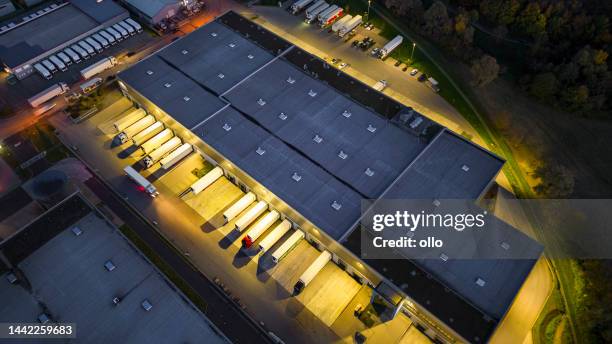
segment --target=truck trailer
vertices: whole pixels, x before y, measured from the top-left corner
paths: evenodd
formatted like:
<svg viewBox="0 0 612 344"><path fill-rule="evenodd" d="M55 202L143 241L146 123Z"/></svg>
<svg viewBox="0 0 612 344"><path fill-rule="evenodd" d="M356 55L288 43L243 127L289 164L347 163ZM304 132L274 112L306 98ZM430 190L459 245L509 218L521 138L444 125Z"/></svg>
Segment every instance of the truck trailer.
<svg viewBox="0 0 612 344"><path fill-rule="evenodd" d="M318 17L317 16L317 15L325 10L330 6L324 1L326 0L319 0L308 8L305 13L305 22L309 24Z"/></svg>
<svg viewBox="0 0 612 344"><path fill-rule="evenodd" d="M137 22L131 18L128 18L124 20L126 23L130 25L139 33L143 32L143 29L141 25Z"/></svg>
<svg viewBox="0 0 612 344"><path fill-rule="evenodd" d="M70 48L65 48L63 52L71 58L74 63L80 63L81 61L80 55Z"/></svg>
<svg viewBox="0 0 612 344"><path fill-rule="evenodd" d="M108 27L103 30L105 31L109 34L113 36L117 42L119 42L123 40L123 37L120 32L111 27Z"/></svg>
<svg viewBox="0 0 612 344"><path fill-rule="evenodd" d="M71 59L67 54L62 51L61 51L57 53L56 56L61 59L63 63L67 66L72 65L73 61Z"/></svg>
<svg viewBox="0 0 612 344"><path fill-rule="evenodd" d="M378 82L373 85L373 88L378 91L381 92L387 87L387 83L386 80L379 80Z"/></svg>
<svg viewBox="0 0 612 344"><path fill-rule="evenodd" d="M166 128L145 142L140 145L141 151L145 154L149 153L156 149L164 143L171 139L175 135L170 128Z"/></svg>
<svg viewBox="0 0 612 344"><path fill-rule="evenodd" d="M95 41L102 45L103 48L107 48L110 44L105 38L100 35L101 34L96 33L91 36Z"/></svg>
<svg viewBox="0 0 612 344"><path fill-rule="evenodd" d="M165 170L169 169L181 160L190 154L193 150L192 145L188 143L184 143L184 144L180 146L174 150L165 157L160 160L161 167Z"/></svg>
<svg viewBox="0 0 612 344"><path fill-rule="evenodd" d="M71 46L70 49L77 53L83 59L89 59L89 55L88 52L79 45L77 44L75 44Z"/></svg>
<svg viewBox="0 0 612 344"><path fill-rule="evenodd" d="M276 210L272 210L250 228L249 232L243 237L242 242L242 246L247 249L252 247L255 241L269 228L280 218L280 214Z"/></svg>
<svg viewBox="0 0 612 344"><path fill-rule="evenodd" d="M252 203L256 201L256 197L254 193L249 192L243 196L223 213L223 217L226 224L233 219L249 207Z"/></svg>
<svg viewBox="0 0 612 344"><path fill-rule="evenodd" d="M221 167L217 166L207 173L202 177L192 184L189 189L195 196L211 185L220 178L224 175L223 169Z"/></svg>
<svg viewBox="0 0 612 344"><path fill-rule="evenodd" d="M324 21L335 11L337 11L339 7L336 5L332 5L328 7L328 8L317 15L317 20L319 24L323 25Z"/></svg>
<svg viewBox="0 0 612 344"><path fill-rule="evenodd" d="M80 47L86 51L88 55L92 56L96 54L96 52L93 47L89 45L89 44L82 40L77 43L79 47Z"/></svg>
<svg viewBox="0 0 612 344"><path fill-rule="evenodd" d="M338 35L341 37L343 37L348 33L357 27L362 23L362 17L361 15L357 15L343 25L343 26L339 28Z"/></svg>
<svg viewBox="0 0 612 344"><path fill-rule="evenodd" d="M127 30L130 35L134 35L136 34L136 30L131 26L123 21L117 23L124 28L126 30Z"/></svg>
<svg viewBox="0 0 612 344"><path fill-rule="evenodd" d="M263 201L259 201L259 202L236 220L235 224L235 228L238 232L242 232L266 210L268 209L268 204Z"/></svg>
<svg viewBox="0 0 612 344"><path fill-rule="evenodd" d="M65 93L69 88L66 83L58 83L44 90L33 96L28 99L28 103L34 108L40 105L57 96Z"/></svg>
<svg viewBox="0 0 612 344"><path fill-rule="evenodd" d="M144 129L140 132L132 137L132 143L137 147L141 145L159 133L164 130L164 123L158 121Z"/></svg>
<svg viewBox="0 0 612 344"><path fill-rule="evenodd" d="M109 44L114 45L118 42L117 41L113 35L104 30L100 30L98 33L98 34L106 39Z"/></svg>
<svg viewBox="0 0 612 344"><path fill-rule="evenodd" d="M62 71L66 71L67 69L67 67L65 63L56 56L55 55L51 55L49 58L50 61Z"/></svg>
<svg viewBox="0 0 612 344"><path fill-rule="evenodd" d="M297 0L292 4L290 8L290 12L295 15L296 14L302 10L314 0Z"/></svg>
<svg viewBox="0 0 612 344"><path fill-rule="evenodd" d="M52 74L40 63L36 63L33 67L40 75L46 79L52 79Z"/></svg>
<svg viewBox="0 0 612 344"><path fill-rule="evenodd" d="M126 128L117 135L121 143L125 143L131 139L135 135L149 126L156 122L155 118L151 115L148 115L135 122Z"/></svg>
<svg viewBox="0 0 612 344"><path fill-rule="evenodd" d="M353 18L353 16L347 14L335 22L332 26L332 31L334 32L338 32L339 29L344 26L347 22Z"/></svg>
<svg viewBox="0 0 612 344"><path fill-rule="evenodd" d="M132 180L137 184L142 191L146 191L151 197L155 197L159 194L154 185L150 182L138 172L130 166L124 168L125 174Z"/></svg>
<svg viewBox="0 0 612 344"><path fill-rule="evenodd" d="M331 259L331 254L327 251L323 251L299 278L294 287L294 295L300 294L303 290L316 276Z"/></svg>
<svg viewBox="0 0 612 344"><path fill-rule="evenodd" d="M143 159L143 163L145 164L146 168L150 168L152 166L157 162L168 154L173 151L180 146L182 142L179 137L175 136L150 153Z"/></svg>
<svg viewBox="0 0 612 344"><path fill-rule="evenodd" d="M323 28L327 26L332 24L332 23L343 15L343 9L340 7L335 6L338 8L336 8L330 12L320 20L321 28Z"/></svg>
<svg viewBox="0 0 612 344"><path fill-rule="evenodd" d="M300 241L300 240L304 238L304 233L300 230L296 230L287 240L272 253L272 261L276 264L286 256Z"/></svg>
<svg viewBox="0 0 612 344"><path fill-rule="evenodd" d="M403 36L399 35L398 35L386 44L379 50L378 54L381 59L383 59L387 57L390 53L402 44L403 40Z"/></svg>
<svg viewBox="0 0 612 344"><path fill-rule="evenodd" d="M118 120L113 123L113 126L117 132L121 132L126 128L133 124L137 121L143 118L146 114L145 110L138 108L131 108L122 113L122 114Z"/></svg>
<svg viewBox="0 0 612 344"><path fill-rule="evenodd" d="M101 85L103 81L102 78L97 77L89 80L85 82L79 86L83 94L87 94L91 92L96 89L99 85Z"/></svg>
<svg viewBox="0 0 612 344"><path fill-rule="evenodd" d="M83 79L89 79L95 75L100 73L115 66L117 62L116 58L111 56L103 59L80 71L80 73Z"/></svg>
<svg viewBox="0 0 612 344"><path fill-rule="evenodd" d="M289 220L285 219L278 225L273 229L270 232L259 244L258 248L260 252L264 253L276 243L283 236L290 230L292 226Z"/></svg>
<svg viewBox="0 0 612 344"><path fill-rule="evenodd" d="M45 59L46 60L42 60L41 62L47 70L48 70L52 73L56 73L58 70L50 61Z"/></svg>
<svg viewBox="0 0 612 344"><path fill-rule="evenodd" d="M122 26L117 23L112 26L112 30L113 29L119 33L120 33L123 38L124 39L130 36L127 30Z"/></svg>

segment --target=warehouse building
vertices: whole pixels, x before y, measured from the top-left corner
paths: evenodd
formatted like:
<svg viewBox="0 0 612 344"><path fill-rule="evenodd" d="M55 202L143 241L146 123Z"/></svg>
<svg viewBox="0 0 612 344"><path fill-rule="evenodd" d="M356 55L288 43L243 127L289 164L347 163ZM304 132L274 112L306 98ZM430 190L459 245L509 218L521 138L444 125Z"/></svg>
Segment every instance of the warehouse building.
<svg viewBox="0 0 612 344"><path fill-rule="evenodd" d="M145 22L153 27L158 25L164 21L173 18L182 11L191 9L199 5L197 0L122 0L122 2Z"/></svg>
<svg viewBox="0 0 612 344"><path fill-rule="evenodd" d="M76 323L76 337L80 342L91 343L129 342L134 343L162 342L167 343L229 343L228 339L192 304L125 238L78 194L74 194L45 213L0 244L1 255L9 264L0 259L0 322L32 323L49 321L60 323ZM14 268L13 272L7 271L7 264Z"/></svg>
<svg viewBox="0 0 612 344"><path fill-rule="evenodd" d="M15 8L11 0L1 0L0 3L0 17L2 17L10 14L14 12L15 10Z"/></svg>
<svg viewBox="0 0 612 344"><path fill-rule="evenodd" d="M423 117L418 121L411 110L330 66L326 63L233 12L229 12L119 74L119 84L124 94L158 117L178 135L193 143L200 153L223 168L226 176L243 190L251 190L305 232L307 240L320 249L332 252L334 262L362 283L375 289L376 302L385 304L395 314L402 312L408 315L432 338L445 342L463 341L485 342L493 335L542 252L540 245L510 226L490 216L495 228L482 243L502 256L509 250L519 252L524 259L474 260L409 260L398 250L396 260L361 260L359 251L361 200L416 198L433 200L457 198L478 200L487 192L505 161Z"/></svg>
<svg viewBox="0 0 612 344"><path fill-rule="evenodd" d="M112 1L80 0L74 0L69 2L54 2L41 9L35 9L24 13L22 18L9 20L0 24L0 60L5 70L21 80L34 72L33 64L98 31L103 28L121 21L129 16L127 11Z"/></svg>

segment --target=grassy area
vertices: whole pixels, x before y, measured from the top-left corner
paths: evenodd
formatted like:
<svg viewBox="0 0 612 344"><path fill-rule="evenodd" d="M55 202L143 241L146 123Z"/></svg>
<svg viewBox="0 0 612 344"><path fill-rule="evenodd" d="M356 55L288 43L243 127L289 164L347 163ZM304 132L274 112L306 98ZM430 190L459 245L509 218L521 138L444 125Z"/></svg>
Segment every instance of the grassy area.
<svg viewBox="0 0 612 344"><path fill-rule="evenodd" d="M119 228L124 235L156 266L165 276L189 298L204 314L206 311L207 305L204 299L181 277L173 270L171 266L164 261L150 246L144 242L136 232L127 225L124 225Z"/></svg>

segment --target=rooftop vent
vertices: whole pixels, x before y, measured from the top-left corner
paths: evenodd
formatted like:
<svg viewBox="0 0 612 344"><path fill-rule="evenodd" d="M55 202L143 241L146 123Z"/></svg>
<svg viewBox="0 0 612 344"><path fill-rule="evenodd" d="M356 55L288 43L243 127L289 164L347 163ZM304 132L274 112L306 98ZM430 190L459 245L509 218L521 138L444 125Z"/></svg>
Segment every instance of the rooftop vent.
<svg viewBox="0 0 612 344"><path fill-rule="evenodd" d="M264 106L266 104L266 100L265 102L262 98L259 98L257 101L257 102L260 106Z"/></svg>
<svg viewBox="0 0 612 344"><path fill-rule="evenodd" d="M297 182L298 182L303 178L296 172L294 172L292 176L292 179Z"/></svg>
<svg viewBox="0 0 612 344"><path fill-rule="evenodd" d="M183 98L185 102L190 101L190 97L186 96L183 97Z"/></svg>
<svg viewBox="0 0 612 344"><path fill-rule="evenodd" d="M346 153L342 150L340 150L338 154L339 157L344 160L348 158L348 154Z"/></svg>
<svg viewBox="0 0 612 344"><path fill-rule="evenodd" d="M331 205L331 206L334 210L338 211L340 210L342 206L339 202L335 201L333 201Z"/></svg>
<svg viewBox="0 0 612 344"><path fill-rule="evenodd" d="M236 44L235 43L231 43L228 45L231 49L232 48L236 47Z"/></svg>
<svg viewBox="0 0 612 344"><path fill-rule="evenodd" d="M510 246L510 244L506 242L502 242L500 246L505 250L509 250Z"/></svg>
<svg viewBox="0 0 612 344"><path fill-rule="evenodd" d="M83 233L81 229L78 227L73 227L71 230L74 235L77 236L81 235Z"/></svg>
<svg viewBox="0 0 612 344"><path fill-rule="evenodd" d="M250 53L247 57L249 58L247 59L252 59L255 57L251 54Z"/></svg>
<svg viewBox="0 0 612 344"><path fill-rule="evenodd" d="M216 32L212 32L211 35L213 37L217 37L217 33Z"/></svg>
<svg viewBox="0 0 612 344"><path fill-rule="evenodd" d="M278 116L278 118L282 120L286 120L288 118L286 114L283 112L281 112Z"/></svg>
<svg viewBox="0 0 612 344"><path fill-rule="evenodd" d="M188 50L185 50L185 49L180 52L184 55L188 54Z"/></svg>
<svg viewBox="0 0 612 344"><path fill-rule="evenodd" d="M371 177L375 174L373 170L369 168L366 168L365 172L364 172L367 176Z"/></svg>
<svg viewBox="0 0 612 344"><path fill-rule="evenodd" d="M441 252L440 256L439 256L442 261L446 262L449 258L446 254L442 253Z"/></svg>
<svg viewBox="0 0 612 344"><path fill-rule="evenodd" d="M15 284L18 280L15 274L11 272L12 273L8 273L6 276L7 281L11 284Z"/></svg>
<svg viewBox="0 0 612 344"><path fill-rule="evenodd" d="M477 278L475 282L477 286L484 287L486 283L486 281L479 277L480 278Z"/></svg>
<svg viewBox="0 0 612 344"><path fill-rule="evenodd" d="M294 84L296 80L292 78L291 77L290 75L286 81L291 84Z"/></svg>
<svg viewBox="0 0 612 344"><path fill-rule="evenodd" d="M256 151L257 154L261 156L265 154L266 151L264 151L266 150L260 147L258 147Z"/></svg>
<svg viewBox="0 0 612 344"><path fill-rule="evenodd" d="M350 118L352 114L349 110L345 110L342 114L345 118Z"/></svg>
<svg viewBox="0 0 612 344"><path fill-rule="evenodd" d="M165 82L164 87L169 88L173 85L170 83L166 83Z"/></svg>
<svg viewBox="0 0 612 344"><path fill-rule="evenodd" d="M232 129L231 125L230 125L227 123L225 123L222 128L226 131L230 131Z"/></svg>
<svg viewBox="0 0 612 344"><path fill-rule="evenodd" d="M468 167L470 166L463 164L465 165L462 165L461 169L466 172L468 172L470 168Z"/></svg>
<svg viewBox="0 0 612 344"><path fill-rule="evenodd" d="M151 70L147 70L146 73L148 75L152 75L155 73Z"/></svg>
<svg viewBox="0 0 612 344"><path fill-rule="evenodd" d="M152 309L152 305L146 298L141 304L141 305L145 311L150 311Z"/></svg>
<svg viewBox="0 0 612 344"><path fill-rule="evenodd" d="M309 89L308 95L312 97L315 97L317 95L317 91L316 93L315 91L311 89L310 91Z"/></svg>
<svg viewBox="0 0 612 344"><path fill-rule="evenodd" d="M321 143L323 140L323 138L317 134L313 137L313 141L316 143Z"/></svg>
<svg viewBox="0 0 612 344"><path fill-rule="evenodd" d="M409 124L410 128L415 129L423 120L423 118L419 116L418 116Z"/></svg>
<svg viewBox="0 0 612 344"><path fill-rule="evenodd" d="M105 269L110 272L111 271L113 271L116 267L112 261L111 260L107 260L104 264Z"/></svg>
<svg viewBox="0 0 612 344"><path fill-rule="evenodd" d="M370 124L369 124L367 128L368 131L374 133L376 131L376 127L375 127Z"/></svg>
<svg viewBox="0 0 612 344"><path fill-rule="evenodd" d="M441 203L440 202L438 199L435 199L432 203L434 206L439 207Z"/></svg>
<svg viewBox="0 0 612 344"><path fill-rule="evenodd" d="M222 79L226 76L222 73L219 73L218 76L221 80Z"/></svg>

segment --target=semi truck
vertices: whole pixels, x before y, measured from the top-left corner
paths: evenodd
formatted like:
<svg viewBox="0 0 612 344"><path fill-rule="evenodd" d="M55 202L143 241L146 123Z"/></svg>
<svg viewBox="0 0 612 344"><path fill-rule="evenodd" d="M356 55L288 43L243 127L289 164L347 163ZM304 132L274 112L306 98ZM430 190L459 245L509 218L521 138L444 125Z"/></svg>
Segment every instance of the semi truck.
<svg viewBox="0 0 612 344"><path fill-rule="evenodd" d="M95 49L96 52L99 53L103 51L103 48L101 44L100 44L91 37L87 37L86 39L85 37L85 42Z"/></svg>
<svg viewBox="0 0 612 344"><path fill-rule="evenodd" d="M181 160L190 154L193 150L192 145L188 143L184 143L184 144L180 146L174 150L166 156L160 160L161 167L165 170L169 169Z"/></svg>
<svg viewBox="0 0 612 344"><path fill-rule="evenodd" d="M37 63L33 66L39 74L46 79L50 79L52 78L52 74L40 63Z"/></svg>
<svg viewBox="0 0 612 344"><path fill-rule="evenodd" d="M249 207L252 203L256 201L256 197L254 193L249 192L243 196L223 213L223 217L226 224L233 219Z"/></svg>
<svg viewBox="0 0 612 344"><path fill-rule="evenodd" d="M133 27L132 27L128 24L123 21L119 22L118 24L121 26L131 35L135 35L136 33L136 32Z"/></svg>
<svg viewBox="0 0 612 344"><path fill-rule="evenodd" d="M300 240L304 238L304 233L300 230L296 230L287 240L272 253L272 261L276 264L286 256L300 241Z"/></svg>
<svg viewBox="0 0 612 344"><path fill-rule="evenodd" d="M156 149L164 143L171 139L174 135L171 129L166 128L139 146L141 150L145 155L149 153Z"/></svg>
<svg viewBox="0 0 612 344"><path fill-rule="evenodd" d="M80 47L87 52L88 55L92 56L96 54L96 52L93 47L88 44L84 41L80 41L77 43L79 47Z"/></svg>
<svg viewBox="0 0 612 344"><path fill-rule="evenodd" d="M64 53L68 55L72 60L75 63L80 63L81 61L80 55L70 48L65 48L64 51Z"/></svg>
<svg viewBox="0 0 612 344"><path fill-rule="evenodd" d="M52 73L56 73L58 70L51 62L45 59L46 60L42 60L41 62L47 70L51 72Z"/></svg>
<svg viewBox="0 0 612 344"><path fill-rule="evenodd" d="M440 90L438 82L434 78L430 77L429 77L426 82L427 86L431 88L434 92L439 92Z"/></svg>
<svg viewBox="0 0 612 344"><path fill-rule="evenodd" d="M196 195L211 185L220 178L224 175L223 169L221 167L217 166L207 173L202 177L195 182L190 186L189 191Z"/></svg>
<svg viewBox="0 0 612 344"><path fill-rule="evenodd" d="M353 18L353 16L347 14L335 22L332 26L332 31L334 32L338 32L339 29L344 26L345 22L346 23Z"/></svg>
<svg viewBox="0 0 612 344"><path fill-rule="evenodd" d="M373 88L378 91L382 92L387 86L387 84L386 80L379 80L378 82L373 85Z"/></svg>
<svg viewBox="0 0 612 344"><path fill-rule="evenodd" d="M289 220L285 219L278 225L273 229L271 231L260 243L258 248L260 252L264 253L276 243L283 236L290 230L292 226Z"/></svg>
<svg viewBox="0 0 612 344"><path fill-rule="evenodd" d="M318 14L327 9L330 6L323 0L319 0L308 8L306 9L305 16L305 22L309 24L313 22L312 21L316 19Z"/></svg>
<svg viewBox="0 0 612 344"><path fill-rule="evenodd" d="M56 56L61 59L64 64L68 66L71 65L72 65L73 62L71 58L62 51L57 53Z"/></svg>
<svg viewBox="0 0 612 344"><path fill-rule="evenodd" d="M28 103L34 108L40 105L57 96L65 93L69 88L66 83L58 83L44 90L33 96L28 99Z"/></svg>
<svg viewBox="0 0 612 344"><path fill-rule="evenodd" d="M119 42L123 40L123 37L120 32L111 27L109 27L104 29L104 31L105 31L114 37L117 42Z"/></svg>
<svg viewBox="0 0 612 344"><path fill-rule="evenodd" d="M321 19L320 24L321 24L321 28L323 28L333 23L336 19L340 18L343 14L343 9L340 7L335 6L337 7L337 8L330 12L325 16Z"/></svg>
<svg viewBox="0 0 612 344"><path fill-rule="evenodd" d="M326 9L318 14L317 16L317 20L320 24L322 22L323 18L333 11L337 9L339 7L336 5L332 5Z"/></svg>
<svg viewBox="0 0 612 344"><path fill-rule="evenodd" d="M148 115L132 124L119 133L118 137L121 143L125 143L131 139L135 135L149 126L156 122L155 118L151 115Z"/></svg>
<svg viewBox="0 0 612 344"><path fill-rule="evenodd" d="M259 202L236 220L235 224L235 228L238 232L242 232L266 210L268 209L268 204L263 201L259 201Z"/></svg>
<svg viewBox="0 0 612 344"><path fill-rule="evenodd" d="M104 30L100 30L98 33L98 34L106 39L111 45L115 45L117 42L116 38L108 32Z"/></svg>
<svg viewBox="0 0 612 344"><path fill-rule="evenodd" d="M299 278L294 287L294 295L300 294L303 290L316 276L331 259L331 254L327 251L323 251Z"/></svg>
<svg viewBox="0 0 612 344"><path fill-rule="evenodd" d="M80 85L80 88L83 94L87 94L91 92L96 89L99 85L101 85L103 81L102 78L97 77L87 81Z"/></svg>
<svg viewBox="0 0 612 344"><path fill-rule="evenodd" d="M399 35L398 35L382 47L378 52L378 54L379 58L383 59L387 57L390 53L402 44L403 40L403 36Z"/></svg>
<svg viewBox="0 0 612 344"><path fill-rule="evenodd" d="M121 132L126 128L133 124L137 121L143 118L146 114L145 110L141 109L130 108L123 113L118 120L113 123L113 126L117 132Z"/></svg>
<svg viewBox="0 0 612 344"><path fill-rule="evenodd" d="M339 29L338 34L341 37L343 37L352 30L362 23L362 17L361 15L357 15L350 20L346 23Z"/></svg>
<svg viewBox="0 0 612 344"><path fill-rule="evenodd" d="M164 130L164 123L158 121L144 129L137 134L132 137L132 143L137 147L141 145L145 142Z"/></svg>
<svg viewBox="0 0 612 344"><path fill-rule="evenodd" d="M131 18L127 18L126 20L125 18L125 22L130 25L139 33L143 32L143 29L141 25L137 22Z"/></svg>
<svg viewBox="0 0 612 344"><path fill-rule="evenodd" d="M242 242L242 247L247 249L251 248L255 241L269 228L280 218L280 214L276 210L272 210L250 228L249 232L243 237Z"/></svg>
<svg viewBox="0 0 612 344"><path fill-rule="evenodd" d="M82 59L89 59L89 55L88 52L79 45L77 44L75 44L70 47L71 51L72 50L78 54L79 54Z"/></svg>
<svg viewBox="0 0 612 344"><path fill-rule="evenodd" d="M117 62L116 58L111 56L103 59L80 71L80 73L83 79L89 79L95 75L100 73L115 66Z"/></svg>
<svg viewBox="0 0 612 344"><path fill-rule="evenodd" d="M142 160L145 165L148 169L165 156L179 147L182 143L179 137L175 136L150 153Z"/></svg>
<svg viewBox="0 0 612 344"><path fill-rule="evenodd" d="M117 31L117 32L121 34L121 35L124 39L130 36L127 30L117 23L112 26L113 29Z"/></svg>
<svg viewBox="0 0 612 344"><path fill-rule="evenodd" d="M160 193L156 190L155 186L139 173L131 166L126 166L124 169L125 174L133 181L138 185L141 190L146 192L152 197L156 197Z"/></svg>
<svg viewBox="0 0 612 344"><path fill-rule="evenodd" d="M50 61L62 71L66 71L67 69L67 65L56 56L55 55L51 55L49 58Z"/></svg>
<svg viewBox="0 0 612 344"><path fill-rule="evenodd" d="M97 34L93 34L91 37L100 44L101 44L103 48L107 48L110 45L108 41L103 37L100 34L96 33Z"/></svg>
<svg viewBox="0 0 612 344"><path fill-rule="evenodd" d="M290 12L295 15L296 14L299 12L312 2L314 0L297 0L292 4L290 8Z"/></svg>

